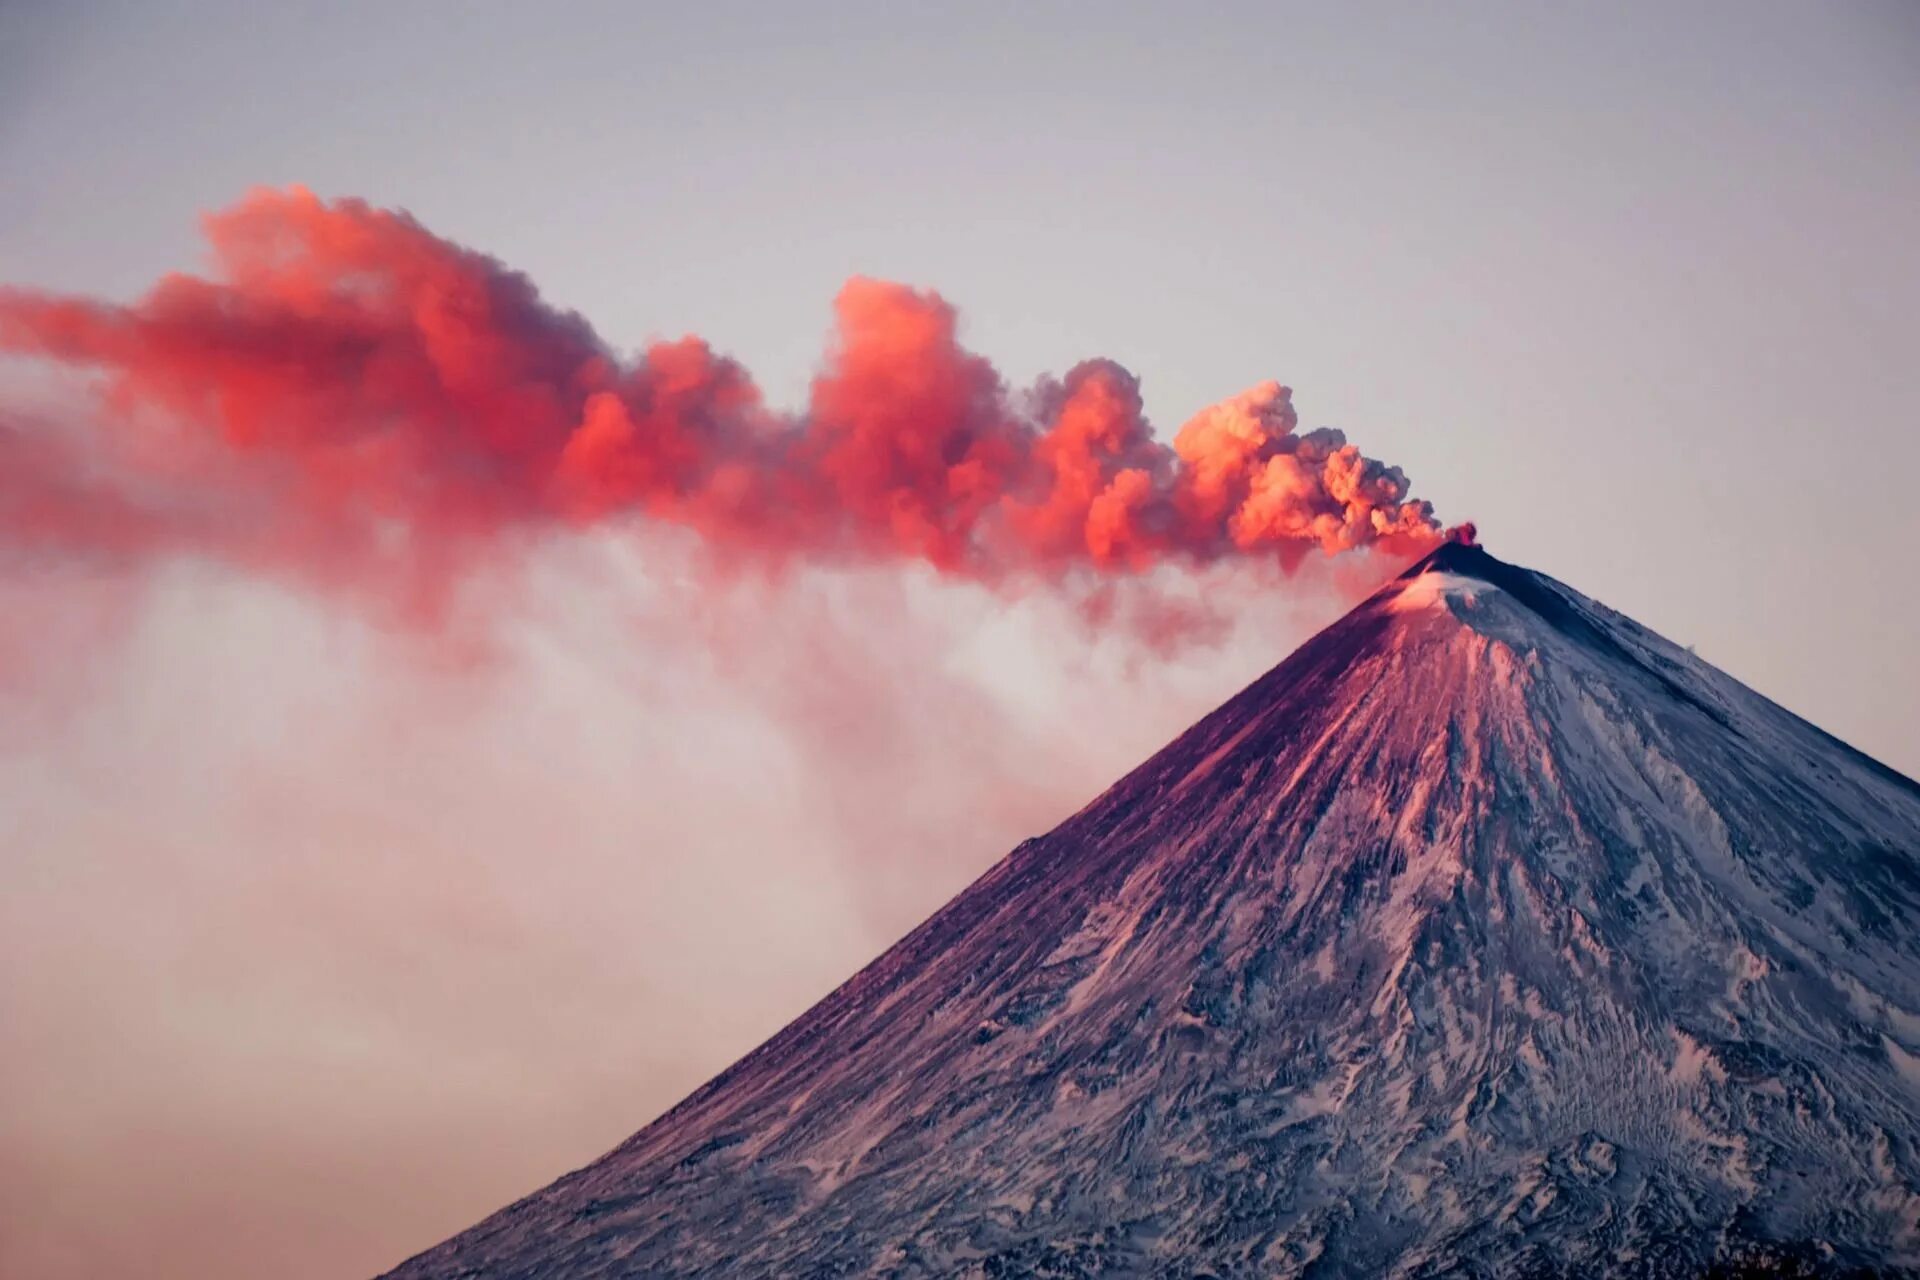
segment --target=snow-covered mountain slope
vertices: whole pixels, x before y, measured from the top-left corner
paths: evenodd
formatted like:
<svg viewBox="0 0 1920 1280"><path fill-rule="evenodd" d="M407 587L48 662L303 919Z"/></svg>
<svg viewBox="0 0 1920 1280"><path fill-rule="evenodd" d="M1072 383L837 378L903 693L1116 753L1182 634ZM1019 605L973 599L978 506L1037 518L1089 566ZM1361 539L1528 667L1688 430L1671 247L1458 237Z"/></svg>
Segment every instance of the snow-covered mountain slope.
<svg viewBox="0 0 1920 1280"><path fill-rule="evenodd" d="M1820 1266L1920 1266L1920 789L1629 620L1547 578L1449 543L1332 626L1050 834L1027 842L865 971L616 1150L397 1269L404 1280L682 1276L1277 1276L1690 1274L1753 1245L1790 1247Z"/></svg>

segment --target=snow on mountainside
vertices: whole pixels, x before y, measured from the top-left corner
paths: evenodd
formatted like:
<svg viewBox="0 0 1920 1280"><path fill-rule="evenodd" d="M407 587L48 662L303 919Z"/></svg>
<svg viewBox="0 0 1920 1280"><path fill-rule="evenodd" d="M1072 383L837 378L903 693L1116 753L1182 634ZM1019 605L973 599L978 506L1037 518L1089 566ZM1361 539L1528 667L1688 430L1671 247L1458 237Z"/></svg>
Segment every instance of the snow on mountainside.
<svg viewBox="0 0 1920 1280"><path fill-rule="evenodd" d="M772 1039L608 1155L398 1268L395 1280L697 1276L1340 1276L1691 1274L1750 1247L1785 1247L1822 1268L1920 1266L1920 789L1640 626L1551 580L1454 542L1417 564L1048 835L1025 843L912 934Z"/></svg>

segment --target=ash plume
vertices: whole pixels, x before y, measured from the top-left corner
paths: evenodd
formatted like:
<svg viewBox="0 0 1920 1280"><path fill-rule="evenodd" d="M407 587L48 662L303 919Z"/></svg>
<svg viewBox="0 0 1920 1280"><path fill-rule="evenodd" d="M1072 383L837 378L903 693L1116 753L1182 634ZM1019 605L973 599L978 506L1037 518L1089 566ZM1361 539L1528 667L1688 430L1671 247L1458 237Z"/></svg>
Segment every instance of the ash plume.
<svg viewBox="0 0 1920 1280"><path fill-rule="evenodd" d="M1013 390L990 362L959 343L955 308L933 292L856 276L834 299L834 331L803 410L769 408L746 369L696 337L655 343L629 359L616 354L581 317L548 304L524 275L431 233L407 214L297 189L259 190L204 222L213 262L209 275L169 274L129 305L16 288L0 289L0 349L88 372L100 401L75 439L0 436L0 455L11 459L0 496L0 539L59 557L134 559L196 553L325 585L381 585L428 615L453 581L519 536L638 517L688 528L719 556L762 564L909 561L979 584L1078 582L1090 600L1104 583L1172 564L1268 560L1290 569L1309 553L1371 548L1396 556L1425 550L1443 536L1429 503L1409 498L1407 478L1327 429L1300 432L1289 389L1268 381L1201 411L1163 444L1144 418L1137 377L1110 360L1089 360L1028 390Z"/></svg>

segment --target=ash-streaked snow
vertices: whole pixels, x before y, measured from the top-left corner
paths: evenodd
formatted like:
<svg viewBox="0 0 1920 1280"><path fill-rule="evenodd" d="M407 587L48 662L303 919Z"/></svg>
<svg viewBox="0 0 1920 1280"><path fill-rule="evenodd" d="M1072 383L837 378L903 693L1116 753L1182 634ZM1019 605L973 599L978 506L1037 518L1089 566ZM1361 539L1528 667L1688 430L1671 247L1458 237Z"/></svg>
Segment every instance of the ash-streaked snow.
<svg viewBox="0 0 1920 1280"><path fill-rule="evenodd" d="M1053 832L1027 843L829 998L613 1152L398 1268L395 1280L697 1276L1352 1276L1691 1274L1747 1250L1791 1251L1814 1266L1920 1266L1920 789L1645 629L1546 577L1449 543L1331 627Z"/></svg>
<svg viewBox="0 0 1920 1280"><path fill-rule="evenodd" d="M1481 596L1500 589L1482 580L1465 574L1436 570L1402 582L1383 602L1394 612L1406 612L1450 606L1457 603L1471 607L1476 604Z"/></svg>

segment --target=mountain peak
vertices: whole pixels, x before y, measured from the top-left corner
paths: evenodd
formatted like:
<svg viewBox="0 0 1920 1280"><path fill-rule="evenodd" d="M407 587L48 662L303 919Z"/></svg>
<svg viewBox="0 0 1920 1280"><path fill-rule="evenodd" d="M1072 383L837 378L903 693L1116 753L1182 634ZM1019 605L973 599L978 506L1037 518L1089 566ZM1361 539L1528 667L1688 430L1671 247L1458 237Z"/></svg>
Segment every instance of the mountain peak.
<svg viewBox="0 0 1920 1280"><path fill-rule="evenodd" d="M1459 526L1449 539L1414 563L1383 590L1400 611L1441 604L1475 604L1488 586L1503 593L1541 625L1611 661L1635 668L1682 700L1699 701L1675 680L1675 646L1543 574L1497 559L1474 539L1474 525Z"/></svg>
<svg viewBox="0 0 1920 1280"><path fill-rule="evenodd" d="M1472 540L1472 526L1468 524L1413 564L1399 576L1406 580L1430 572L1446 572L1478 577L1490 581L1502 571L1512 571L1513 567L1495 558L1476 541Z"/></svg>
<svg viewBox="0 0 1920 1280"><path fill-rule="evenodd" d="M1467 539L1441 546L1048 834L1026 842L838 991L611 1153L398 1269L404 1280L597 1280L611 1276L1436 1276L1446 1274L1698 1274L1736 1250L1774 1250L1833 1266L1920 1267L1920 933L1920 789L1573 588L1496 558Z"/></svg>

